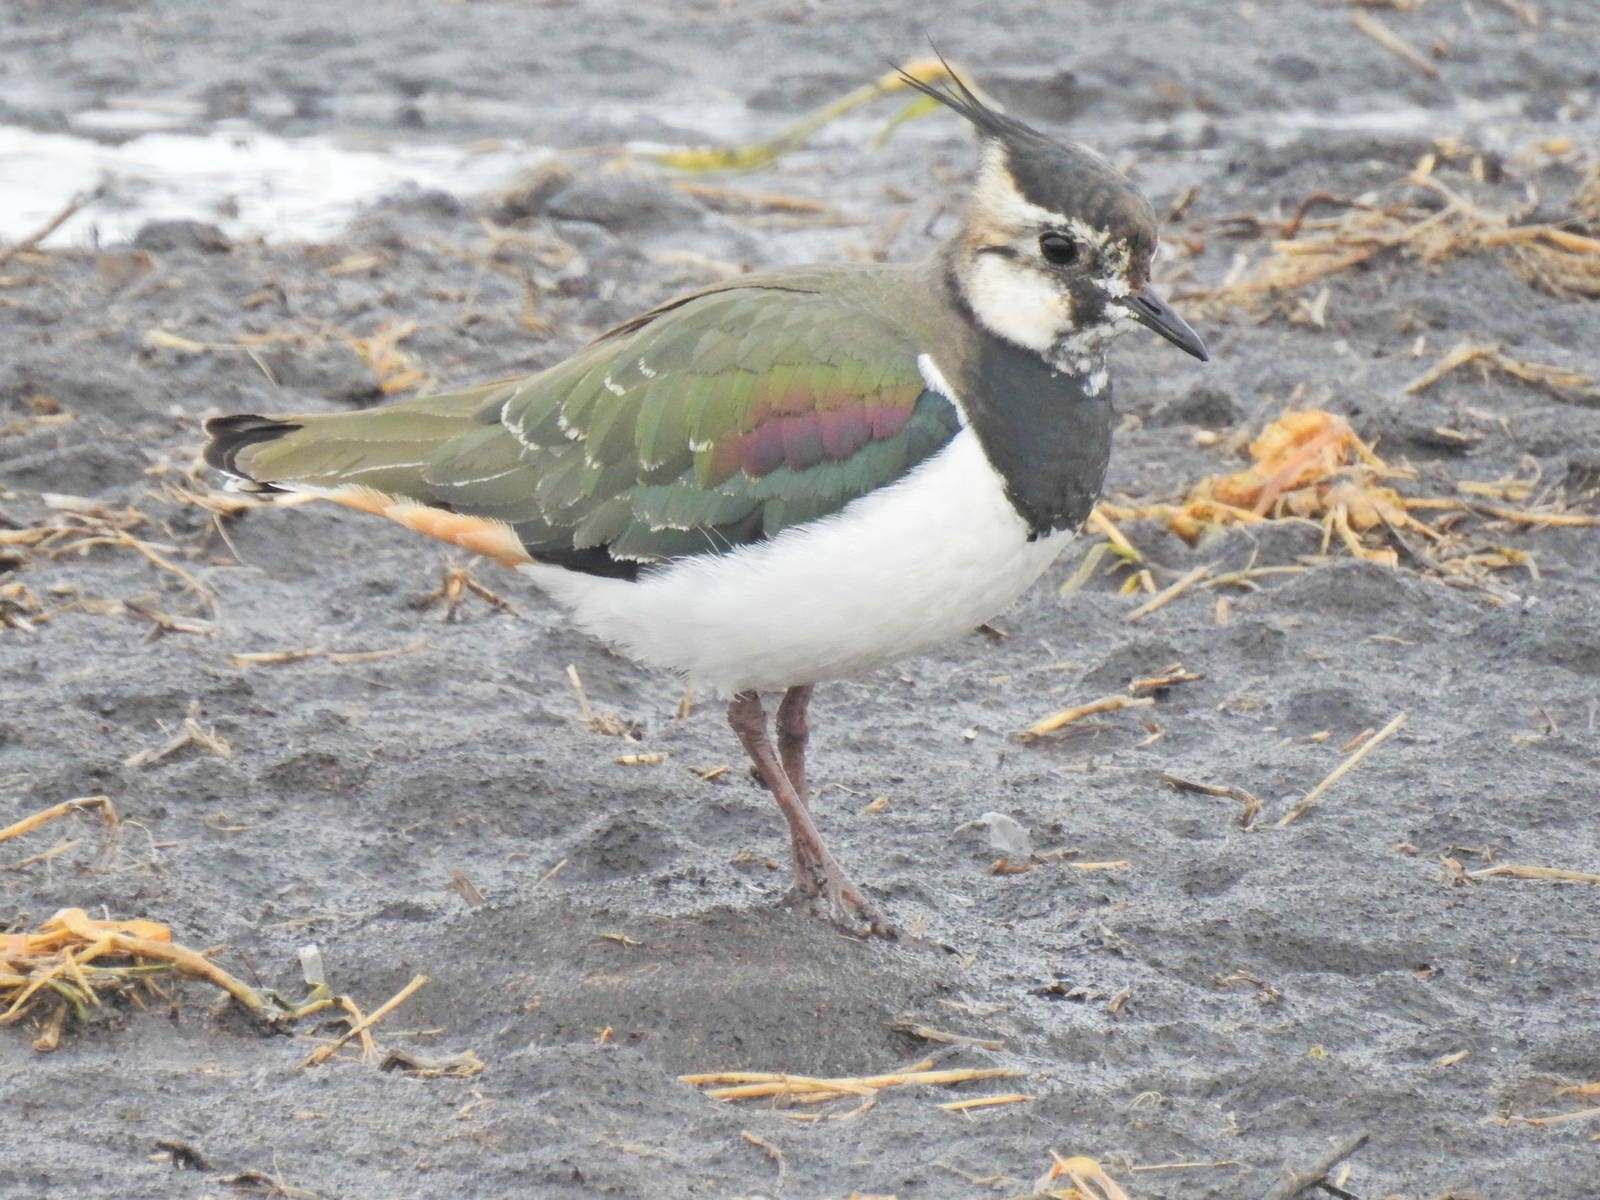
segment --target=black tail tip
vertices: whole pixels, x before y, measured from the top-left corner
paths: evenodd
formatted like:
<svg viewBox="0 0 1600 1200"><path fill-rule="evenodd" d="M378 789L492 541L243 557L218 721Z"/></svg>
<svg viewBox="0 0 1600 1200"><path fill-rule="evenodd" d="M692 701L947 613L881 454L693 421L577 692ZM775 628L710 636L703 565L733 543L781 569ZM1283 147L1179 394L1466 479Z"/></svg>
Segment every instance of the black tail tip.
<svg viewBox="0 0 1600 1200"><path fill-rule="evenodd" d="M300 428L298 424L253 414L236 414L208 419L203 427L209 439L203 451L203 458L209 466L234 478L257 486L251 490L276 491L271 485L251 478L237 463L239 453L250 446L275 440Z"/></svg>

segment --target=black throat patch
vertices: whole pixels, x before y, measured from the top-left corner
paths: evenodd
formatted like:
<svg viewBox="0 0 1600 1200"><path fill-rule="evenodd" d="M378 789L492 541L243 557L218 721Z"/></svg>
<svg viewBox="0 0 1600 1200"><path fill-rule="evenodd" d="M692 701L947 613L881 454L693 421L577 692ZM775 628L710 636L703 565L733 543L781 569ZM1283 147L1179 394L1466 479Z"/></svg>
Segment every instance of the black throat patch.
<svg viewBox="0 0 1600 1200"><path fill-rule="evenodd" d="M1031 539L1083 526L1099 496L1109 461L1113 413L1109 381L1093 396L1087 389L1087 377L1053 369L1037 355L988 332L977 326L977 353L971 357L964 377L954 381L965 413L991 465L1003 478L1008 498L1028 526Z"/></svg>

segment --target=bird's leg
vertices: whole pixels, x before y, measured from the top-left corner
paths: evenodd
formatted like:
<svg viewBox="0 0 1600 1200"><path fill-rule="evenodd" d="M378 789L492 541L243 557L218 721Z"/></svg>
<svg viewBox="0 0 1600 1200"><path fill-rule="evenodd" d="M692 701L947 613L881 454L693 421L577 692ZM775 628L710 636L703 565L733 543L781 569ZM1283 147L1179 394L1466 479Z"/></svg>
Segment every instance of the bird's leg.
<svg viewBox="0 0 1600 1200"><path fill-rule="evenodd" d="M834 920L849 924L852 917L866 923L869 933L889 937L895 936L895 929L847 876L826 846L807 808L787 774L769 736L764 709L755 691L740 692L729 705L728 720L788 822L795 861L796 884L803 895L824 898Z"/></svg>
<svg viewBox="0 0 1600 1200"><path fill-rule="evenodd" d="M772 793L788 820L796 887L803 895L814 897L820 894L823 871L817 848L821 845L820 834L813 838L804 837L802 825L791 816L786 796L791 795L802 813L809 817L809 810L801 787L797 787L789 771L786 753L782 765L775 763L779 779L775 782L768 765L772 758L772 746L767 734L765 712L756 693L745 693L735 699L729 710L730 723L755 764L763 782ZM782 734L780 724L780 745L789 748Z"/></svg>
<svg viewBox="0 0 1600 1200"><path fill-rule="evenodd" d="M801 805L810 813L806 775L805 758L809 737L808 706L815 685L795 685L788 689L778 707L775 721L778 749L784 773ZM802 894L815 896L817 891L815 880L825 874L823 866L810 846L791 825L791 845L797 882Z"/></svg>
<svg viewBox="0 0 1600 1200"><path fill-rule="evenodd" d="M784 771L801 802L809 807L805 767L805 756L809 737L808 706L813 690L813 684L793 686L787 690L778 708L776 717L777 741Z"/></svg>

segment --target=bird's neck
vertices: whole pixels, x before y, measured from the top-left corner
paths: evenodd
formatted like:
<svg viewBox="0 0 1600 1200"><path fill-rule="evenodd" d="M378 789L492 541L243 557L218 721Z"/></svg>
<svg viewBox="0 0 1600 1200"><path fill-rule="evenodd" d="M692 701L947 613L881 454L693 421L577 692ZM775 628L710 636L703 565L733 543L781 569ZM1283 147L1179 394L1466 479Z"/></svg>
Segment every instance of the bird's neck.
<svg viewBox="0 0 1600 1200"><path fill-rule="evenodd" d="M1029 349L991 330L967 304L957 279L947 272L948 301L962 313L971 332L957 369L945 373L989 462L1003 479L1008 497L1034 538L1081 527L1098 498L1108 464L1112 422L1111 389L1105 368L1103 343L1089 339L1064 345L1060 356Z"/></svg>

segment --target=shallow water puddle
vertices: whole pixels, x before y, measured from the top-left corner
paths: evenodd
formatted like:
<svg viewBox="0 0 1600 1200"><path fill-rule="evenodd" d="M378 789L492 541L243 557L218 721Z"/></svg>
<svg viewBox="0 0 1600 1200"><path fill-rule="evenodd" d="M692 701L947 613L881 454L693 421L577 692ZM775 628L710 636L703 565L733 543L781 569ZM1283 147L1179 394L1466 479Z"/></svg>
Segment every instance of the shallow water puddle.
<svg viewBox="0 0 1600 1200"><path fill-rule="evenodd" d="M38 229L74 195L108 179L107 196L75 215L46 241L50 246L79 246L128 240L148 220L190 217L216 224L232 236L261 236L274 240L310 240L339 233L361 206L409 185L467 196L507 184L521 169L543 162L551 151L524 143L501 141L492 148L387 141L363 146L327 136L286 137L248 129L225 129L203 134L155 131L115 145L71 135L0 126L0 240L11 241Z"/></svg>

